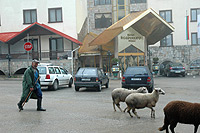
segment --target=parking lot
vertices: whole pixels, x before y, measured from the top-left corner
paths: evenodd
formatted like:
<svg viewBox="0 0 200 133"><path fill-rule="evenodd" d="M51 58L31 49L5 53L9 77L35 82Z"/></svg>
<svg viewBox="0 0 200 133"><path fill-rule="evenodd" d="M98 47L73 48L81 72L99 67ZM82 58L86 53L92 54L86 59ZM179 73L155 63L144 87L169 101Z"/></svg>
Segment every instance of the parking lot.
<svg viewBox="0 0 200 133"><path fill-rule="evenodd" d="M60 88L56 91L49 91L43 88L43 107L48 110L45 112L36 112L36 100L31 100L26 104L23 111L19 112L16 104L20 99L22 88L21 79L0 79L0 132L12 133L27 132L37 132L45 133L43 132L58 133L64 132L73 133L147 133L159 133L158 128L163 125L164 116L163 111L164 106L170 101L175 100L185 100L191 102L200 102L200 87L199 83L200 79L199 75L194 78L190 76L184 77L155 77L155 87L161 87L166 93L166 95L160 97L155 109L156 113L156 119L150 119L150 109L147 108L138 110L137 109L138 115L142 118L138 119L134 116L132 119L128 113L120 112L117 107L117 112L114 112L112 104L111 92L114 88L121 87L121 80L110 80L109 89L103 88L101 92L94 91L89 89L82 88L79 92L75 92L74 85L71 89L65 86ZM188 125L178 124L175 130L178 133L184 133L193 132L193 125ZM125 103L121 103L122 110L125 108Z"/></svg>

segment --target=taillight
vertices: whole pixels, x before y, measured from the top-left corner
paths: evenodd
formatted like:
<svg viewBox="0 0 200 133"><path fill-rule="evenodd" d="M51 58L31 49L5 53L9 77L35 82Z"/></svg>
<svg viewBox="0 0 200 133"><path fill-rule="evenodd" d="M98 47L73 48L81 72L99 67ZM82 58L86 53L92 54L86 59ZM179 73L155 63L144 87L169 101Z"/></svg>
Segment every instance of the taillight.
<svg viewBox="0 0 200 133"><path fill-rule="evenodd" d="M151 77L148 77L147 80L147 82L151 82Z"/></svg>
<svg viewBox="0 0 200 133"><path fill-rule="evenodd" d="M96 82L100 81L98 80L100 79L96 78Z"/></svg>
<svg viewBox="0 0 200 133"><path fill-rule="evenodd" d="M76 76L74 79L74 82L76 82Z"/></svg>
<svg viewBox="0 0 200 133"><path fill-rule="evenodd" d="M185 69L185 67L182 68Z"/></svg>
<svg viewBox="0 0 200 133"><path fill-rule="evenodd" d="M48 73L46 76L46 79L50 79L50 75Z"/></svg>
<svg viewBox="0 0 200 133"><path fill-rule="evenodd" d="M170 70L172 70L172 67L170 67Z"/></svg>
<svg viewBox="0 0 200 133"><path fill-rule="evenodd" d="M122 82L125 82L125 77L123 77L122 80Z"/></svg>

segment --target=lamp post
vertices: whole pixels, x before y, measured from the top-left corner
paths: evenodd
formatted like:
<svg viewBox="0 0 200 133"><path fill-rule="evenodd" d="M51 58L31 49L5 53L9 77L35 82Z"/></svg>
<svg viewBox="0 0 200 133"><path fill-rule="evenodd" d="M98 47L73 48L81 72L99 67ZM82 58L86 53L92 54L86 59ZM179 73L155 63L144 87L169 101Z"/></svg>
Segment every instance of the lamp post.
<svg viewBox="0 0 200 133"><path fill-rule="evenodd" d="M110 63L110 56L113 54L109 51L107 51L107 53L109 60L108 69L109 67L109 73L111 77Z"/></svg>

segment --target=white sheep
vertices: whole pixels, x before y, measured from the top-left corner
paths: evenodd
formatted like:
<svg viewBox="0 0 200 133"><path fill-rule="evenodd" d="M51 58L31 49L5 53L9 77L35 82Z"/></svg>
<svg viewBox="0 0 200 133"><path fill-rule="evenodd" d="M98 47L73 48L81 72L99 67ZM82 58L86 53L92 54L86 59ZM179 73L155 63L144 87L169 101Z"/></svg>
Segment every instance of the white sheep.
<svg viewBox="0 0 200 133"><path fill-rule="evenodd" d="M122 113L122 109L120 108L120 104L118 103L123 102L125 102L126 97L130 94L133 93L147 93L148 91L146 87L141 87L136 90L132 90L134 89L129 90L124 88L117 88L113 90L111 94L113 102L113 107L115 112L116 111L115 106L116 105L120 110Z"/></svg>
<svg viewBox="0 0 200 133"><path fill-rule="evenodd" d="M139 93L133 93L127 96L127 99L126 97L125 101L127 105L127 106L124 110L125 113L126 109L128 109L127 111L131 117L133 117L130 112L131 108L132 110L132 111L135 115L137 118L141 118L137 115L137 111L136 113L135 109L139 109L147 107L151 109L151 118L155 118L155 110L153 108L156 104L159 98L160 93L161 94L163 95L166 93L160 88L155 88L152 93L143 94Z"/></svg>

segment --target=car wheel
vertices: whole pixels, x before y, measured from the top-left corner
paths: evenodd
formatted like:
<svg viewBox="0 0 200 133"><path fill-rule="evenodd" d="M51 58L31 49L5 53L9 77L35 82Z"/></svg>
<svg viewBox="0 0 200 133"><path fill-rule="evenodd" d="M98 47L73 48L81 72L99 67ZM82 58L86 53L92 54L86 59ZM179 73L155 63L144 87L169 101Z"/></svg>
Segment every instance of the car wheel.
<svg viewBox="0 0 200 133"><path fill-rule="evenodd" d="M108 81L105 86L106 86L107 89L109 86L109 81Z"/></svg>
<svg viewBox="0 0 200 133"><path fill-rule="evenodd" d="M100 92L102 88L102 85L100 83L98 87L97 86L97 91L99 91Z"/></svg>
<svg viewBox="0 0 200 133"><path fill-rule="evenodd" d="M73 83L73 79L71 78L69 82L69 87L71 88Z"/></svg>
<svg viewBox="0 0 200 133"><path fill-rule="evenodd" d="M55 90L57 90L59 85L57 80L55 80L53 84L53 85L52 89Z"/></svg>
<svg viewBox="0 0 200 133"><path fill-rule="evenodd" d="M75 86L75 91L79 91L79 87Z"/></svg>
<svg viewBox="0 0 200 133"><path fill-rule="evenodd" d="M181 75L184 77L185 77L185 74Z"/></svg>

